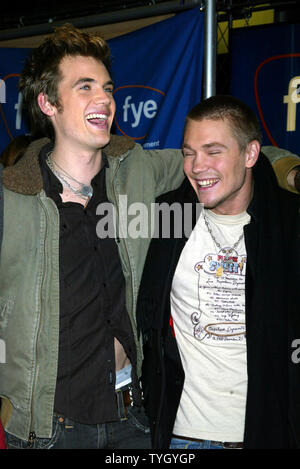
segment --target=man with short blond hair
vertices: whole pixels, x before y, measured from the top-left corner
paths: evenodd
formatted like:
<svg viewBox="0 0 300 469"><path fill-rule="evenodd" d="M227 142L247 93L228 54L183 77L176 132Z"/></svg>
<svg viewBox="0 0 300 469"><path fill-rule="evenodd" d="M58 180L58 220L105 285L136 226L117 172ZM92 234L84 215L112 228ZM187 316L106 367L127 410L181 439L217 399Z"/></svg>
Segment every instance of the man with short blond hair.
<svg viewBox="0 0 300 469"><path fill-rule="evenodd" d="M171 228L171 238L165 238L161 233L150 245L142 278L137 309L138 327L144 342L143 380L146 410L149 416L154 448L191 449L300 448L299 365L294 358L295 346L300 335L299 272L299 197L279 189L270 163L260 151L261 136L257 117L246 104L231 96L214 96L202 102L191 110L186 119L183 147L185 179L180 188L158 198L157 203L180 204L184 215L187 203L194 208L194 225L190 236L175 237L176 217Z"/></svg>

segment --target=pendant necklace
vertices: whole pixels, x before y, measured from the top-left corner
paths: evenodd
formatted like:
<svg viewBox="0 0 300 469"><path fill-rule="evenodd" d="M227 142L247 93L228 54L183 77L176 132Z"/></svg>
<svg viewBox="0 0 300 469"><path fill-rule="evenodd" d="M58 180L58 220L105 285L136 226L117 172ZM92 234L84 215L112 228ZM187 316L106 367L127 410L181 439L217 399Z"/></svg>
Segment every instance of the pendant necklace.
<svg viewBox="0 0 300 469"><path fill-rule="evenodd" d="M222 247L221 245L216 239L212 231L211 227L205 214L204 215L204 220L209 233L214 243L219 250L223 255L223 259L224 263L231 261L230 257L237 247L242 239L244 235L243 230L242 233L232 247ZM216 274L218 277L222 275L224 270L224 266L222 267L220 266L217 270Z"/></svg>
<svg viewBox="0 0 300 469"><path fill-rule="evenodd" d="M68 188L75 194L81 198L90 200L93 194L93 189L91 185L85 184L78 181L70 175L62 168L52 159L52 153L49 153L47 156L46 162L51 170L58 178L62 183L64 185ZM75 182L80 186L79 189L74 188L65 178L66 177ZM56 165L60 170L55 169L54 165Z"/></svg>

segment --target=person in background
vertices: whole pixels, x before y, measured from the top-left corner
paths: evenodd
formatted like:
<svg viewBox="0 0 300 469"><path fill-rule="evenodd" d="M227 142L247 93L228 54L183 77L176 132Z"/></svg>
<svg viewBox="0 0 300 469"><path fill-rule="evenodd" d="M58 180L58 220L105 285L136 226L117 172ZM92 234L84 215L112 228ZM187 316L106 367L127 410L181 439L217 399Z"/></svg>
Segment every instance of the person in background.
<svg viewBox="0 0 300 469"><path fill-rule="evenodd" d="M0 328L0 338L6 342L6 364L0 364L0 394L2 398L1 414L5 428L8 448L82 449L97 448L131 449L150 448L149 425L144 413L142 395L139 381L142 361L141 345L136 335L135 310L138 287L150 238L124 236L125 215L120 206L121 196L126 196L129 208L135 202L144 203L148 209L157 196L179 186L184 177L181 150L146 151L129 138L110 135L115 112L114 87L110 71L110 53L107 43L98 35L85 33L68 24L59 28L32 52L20 76L20 89L30 121L30 130L34 140L17 163L4 169L3 176L5 213L2 251L0 262L0 297L4 313ZM100 223L107 224L105 212L115 208L113 232L98 229ZM36 141L36 134L46 137Z"/></svg>
<svg viewBox="0 0 300 469"><path fill-rule="evenodd" d="M300 309L298 290L300 277L299 222L299 196L279 188L272 166L260 150L261 134L256 116L246 104L230 96L214 96L193 107L186 119L183 147L185 179L180 188L158 198L157 205L162 208L157 235L151 241L140 286L137 308L137 326L144 344L143 383L146 410L150 420L153 448L158 449L242 449L300 448L300 370L299 365ZM164 218L170 214L170 234L166 237ZM185 232L192 220L191 232Z"/></svg>
<svg viewBox="0 0 300 469"><path fill-rule="evenodd" d="M32 141L32 137L29 135L19 135L12 140L2 152L0 156L0 161L4 167L10 166L18 162L19 160L24 154L27 148Z"/></svg>

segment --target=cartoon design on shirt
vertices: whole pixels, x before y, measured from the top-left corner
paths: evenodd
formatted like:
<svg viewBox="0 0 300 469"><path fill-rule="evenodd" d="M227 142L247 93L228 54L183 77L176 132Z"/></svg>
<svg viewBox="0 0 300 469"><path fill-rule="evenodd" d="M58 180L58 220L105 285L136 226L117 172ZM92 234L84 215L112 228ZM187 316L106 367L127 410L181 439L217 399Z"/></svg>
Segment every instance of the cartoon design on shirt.
<svg viewBox="0 0 300 469"><path fill-rule="evenodd" d="M210 253L205 256L204 260L197 263L194 268L198 275L198 293L199 309L191 314L191 321L194 327L194 337L201 341L204 341L211 344L220 342L245 341L244 302L244 290L247 258L245 254L239 255L234 249L225 247L219 250L218 254Z"/></svg>

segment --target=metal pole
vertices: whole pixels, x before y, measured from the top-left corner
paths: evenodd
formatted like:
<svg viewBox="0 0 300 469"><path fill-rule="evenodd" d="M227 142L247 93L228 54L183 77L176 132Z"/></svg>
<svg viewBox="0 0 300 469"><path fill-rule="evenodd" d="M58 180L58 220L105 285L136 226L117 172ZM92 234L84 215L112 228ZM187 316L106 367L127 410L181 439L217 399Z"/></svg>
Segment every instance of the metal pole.
<svg viewBox="0 0 300 469"><path fill-rule="evenodd" d="M205 99L216 94L216 66L217 44L217 21L216 4L216 0L206 0L205 7L204 34L204 79L203 98Z"/></svg>

